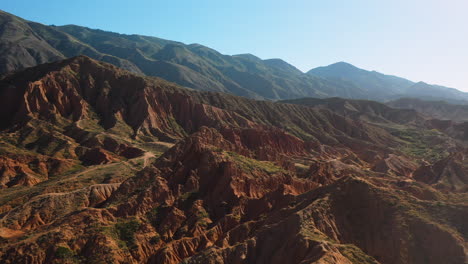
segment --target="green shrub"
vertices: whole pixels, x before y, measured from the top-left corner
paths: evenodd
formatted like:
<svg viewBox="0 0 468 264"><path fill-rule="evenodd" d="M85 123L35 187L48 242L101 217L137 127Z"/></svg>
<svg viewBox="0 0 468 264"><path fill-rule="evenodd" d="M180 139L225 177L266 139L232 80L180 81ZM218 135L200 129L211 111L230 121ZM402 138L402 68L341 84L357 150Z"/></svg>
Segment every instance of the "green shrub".
<svg viewBox="0 0 468 264"><path fill-rule="evenodd" d="M56 258L63 259L72 258L74 256L74 252L70 249L66 247L60 246L58 246L55 252L55 254Z"/></svg>
<svg viewBox="0 0 468 264"><path fill-rule="evenodd" d="M140 225L139 221L135 220L129 220L131 221L124 222L120 222L115 225L115 229L120 240L124 241L129 248L134 248L136 247L135 238L135 234L138 229Z"/></svg>
<svg viewBox="0 0 468 264"><path fill-rule="evenodd" d="M154 245L158 243L159 243L160 239L161 241L161 236L160 238L159 234L156 235L152 237L151 238L149 242Z"/></svg>
<svg viewBox="0 0 468 264"><path fill-rule="evenodd" d="M285 170L271 162L267 161L261 161L254 159L249 158L245 156L239 154L235 152L226 152L236 163L240 168L246 171L250 171L257 170L263 171L269 174L272 174L280 172L285 172Z"/></svg>

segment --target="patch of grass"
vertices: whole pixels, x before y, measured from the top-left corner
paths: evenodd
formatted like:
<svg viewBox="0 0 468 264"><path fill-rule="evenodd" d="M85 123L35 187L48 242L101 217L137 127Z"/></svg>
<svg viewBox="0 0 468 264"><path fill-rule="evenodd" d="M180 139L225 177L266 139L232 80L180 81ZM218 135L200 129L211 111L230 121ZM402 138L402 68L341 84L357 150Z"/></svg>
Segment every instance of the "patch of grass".
<svg viewBox="0 0 468 264"><path fill-rule="evenodd" d="M354 264L377 264L380 262L378 262L372 257L366 254L360 249L356 246L351 244L347 244L343 245L339 245L338 248L341 254L347 258Z"/></svg>
<svg viewBox="0 0 468 264"><path fill-rule="evenodd" d="M207 211L203 209L202 209L198 211L197 214L197 219L200 219L209 218L209 215Z"/></svg>
<svg viewBox="0 0 468 264"><path fill-rule="evenodd" d="M5 156L13 154L24 155L34 156L38 156L39 154L32 151L30 151L26 149L22 149L17 147L12 144L16 143L10 138L9 138L4 137L0 138L0 155L5 155Z"/></svg>
<svg viewBox="0 0 468 264"><path fill-rule="evenodd" d="M55 257L59 259L69 259L74 257L75 253L70 249L66 247L60 246L58 246L55 252Z"/></svg>
<svg viewBox="0 0 468 264"><path fill-rule="evenodd" d="M198 225L205 227L206 227L210 224L208 223L211 222L209 214L204 208L200 208L200 210L198 210L196 214L197 220Z"/></svg>
<svg viewBox="0 0 468 264"><path fill-rule="evenodd" d="M327 241L333 243L335 242L327 236L316 229L313 228L303 227L302 226L301 233L302 234L308 238L313 240L316 241Z"/></svg>
<svg viewBox="0 0 468 264"><path fill-rule="evenodd" d="M135 234L138 229L140 226L140 222L134 219L129 221L123 222L118 222L115 226L115 230L120 240L124 241L127 247L131 249L137 247L135 239Z"/></svg>
<svg viewBox="0 0 468 264"><path fill-rule="evenodd" d="M171 208L172 207L170 207L166 205L161 205L161 206L154 208L146 214L146 216L149 221L154 228L158 229L160 226L163 219L162 215L163 216L167 215Z"/></svg>
<svg viewBox="0 0 468 264"><path fill-rule="evenodd" d="M136 159L130 160L129 162L131 165L140 169L143 168L144 163L144 159L140 158L139 160L138 158Z"/></svg>
<svg viewBox="0 0 468 264"><path fill-rule="evenodd" d="M120 136L125 137L129 137L129 138L133 137L134 133L134 130L128 125L126 123L121 117L117 116L116 122L113 127L107 130L107 132Z"/></svg>
<svg viewBox="0 0 468 264"><path fill-rule="evenodd" d="M425 159L429 161L433 161L440 160L448 155L446 144L445 146L446 141L443 137L440 132L433 130L426 130L406 129L404 130L398 130L392 133L395 136L401 139L405 143L399 150L409 156L421 159Z"/></svg>
<svg viewBox="0 0 468 264"><path fill-rule="evenodd" d="M74 165L68 170L63 174L59 176L62 178L64 177L62 176L66 176L74 174L79 172L85 169L86 168L82 165L80 164L76 164ZM56 176L58 175L53 175Z"/></svg>
<svg viewBox="0 0 468 264"><path fill-rule="evenodd" d="M95 133L99 133L104 132L104 129L99 125L99 121L95 119L82 119L84 120L80 120L80 126L85 130L89 132Z"/></svg>
<svg viewBox="0 0 468 264"><path fill-rule="evenodd" d="M155 228L157 228L157 225L160 220L159 217L159 208L161 207L156 207L149 211L146 215L146 217Z"/></svg>
<svg viewBox="0 0 468 264"><path fill-rule="evenodd" d="M281 172L285 172L285 170L271 162L267 161L260 161L246 157L234 152L225 152L232 158L233 158L237 165L239 165L241 169L248 171L258 170L263 171L269 174L272 174Z"/></svg>
<svg viewBox="0 0 468 264"><path fill-rule="evenodd" d="M102 226L98 225L91 228L99 233L101 233L112 238L114 240L115 240L120 248L134 249L136 246L135 234L140 226L140 222L135 219L125 221L120 221L113 225L109 226Z"/></svg>
<svg viewBox="0 0 468 264"><path fill-rule="evenodd" d="M179 197L181 201L195 201L198 197L198 192L196 191L189 191L191 192L187 192L183 194Z"/></svg>
<svg viewBox="0 0 468 264"><path fill-rule="evenodd" d="M90 185L95 184L114 182L120 182L134 175L135 172L127 165L123 163L112 163L114 164L96 165L103 167L95 170L85 171L87 168L79 164L76 164L63 174L55 174L50 176L48 180L41 182L34 186L16 186L2 190L0 193L0 206L6 205L10 205L13 207L23 204L28 200L37 195L54 192L67 192L86 187Z"/></svg>
<svg viewBox="0 0 468 264"><path fill-rule="evenodd" d="M187 136L187 134L183 128L179 125L173 116L169 116L168 119L170 125L173 130L179 134L183 136Z"/></svg>
<svg viewBox="0 0 468 264"><path fill-rule="evenodd" d="M157 156L159 156L163 153L165 152L173 146L175 144L171 143L163 142L159 141L155 142L154 141L152 142L146 142L139 145L141 148L147 151L149 151L153 153Z"/></svg>

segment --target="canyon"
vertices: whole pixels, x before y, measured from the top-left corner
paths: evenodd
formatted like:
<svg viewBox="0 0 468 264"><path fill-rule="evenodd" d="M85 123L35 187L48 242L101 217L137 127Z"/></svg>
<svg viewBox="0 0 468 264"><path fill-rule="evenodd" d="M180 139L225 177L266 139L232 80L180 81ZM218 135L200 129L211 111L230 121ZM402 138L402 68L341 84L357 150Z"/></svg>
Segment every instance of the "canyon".
<svg viewBox="0 0 468 264"><path fill-rule="evenodd" d="M467 262L468 179L466 127L460 121L441 120L413 109L397 109L378 102L337 98L321 99L308 98L275 102L251 99L223 93L189 89L156 77L148 77L82 55L4 74L0 81L0 263L11 263L329 263L436 264L445 263L461 264Z"/></svg>

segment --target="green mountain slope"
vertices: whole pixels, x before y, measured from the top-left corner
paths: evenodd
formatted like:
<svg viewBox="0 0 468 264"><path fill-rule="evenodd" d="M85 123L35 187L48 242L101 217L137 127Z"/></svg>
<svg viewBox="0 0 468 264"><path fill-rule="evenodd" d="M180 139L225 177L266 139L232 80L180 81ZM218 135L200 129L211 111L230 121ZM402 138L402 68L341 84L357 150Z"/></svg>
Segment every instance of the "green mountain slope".
<svg viewBox="0 0 468 264"><path fill-rule="evenodd" d="M420 87L405 79L362 70L345 63L339 63L326 67L315 69L306 74L281 59L263 60L251 54L244 54L231 56L222 54L210 48L197 44L187 45L179 42L138 35L126 35L73 25L57 26L48 26L25 20L0 11L0 74L18 70L44 63L80 55L85 55L98 60L110 63L134 73L160 77L186 87L199 90L224 92L257 99L279 100L306 97L324 98L329 97L341 97L355 99L368 99L384 101L401 97L428 95L441 99L468 99L467 95L458 91L436 86Z"/></svg>

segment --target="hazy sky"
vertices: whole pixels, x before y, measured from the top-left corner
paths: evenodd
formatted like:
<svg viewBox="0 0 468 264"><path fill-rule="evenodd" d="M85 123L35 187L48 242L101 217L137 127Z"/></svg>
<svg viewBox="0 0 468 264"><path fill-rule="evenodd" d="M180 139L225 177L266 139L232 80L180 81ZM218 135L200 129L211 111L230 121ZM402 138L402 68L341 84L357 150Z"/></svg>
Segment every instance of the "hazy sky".
<svg viewBox="0 0 468 264"><path fill-rule="evenodd" d="M199 43L215 49L225 54L251 53L263 59L280 57L303 71L340 61L345 61L362 68L400 76L412 80L444 85L468 91L468 0L285 0L239 0L235 1L209 0L86 0L66 1L62 0L3 0L0 4L1 9L29 20L55 25L74 24L122 33L149 35L189 43Z"/></svg>

